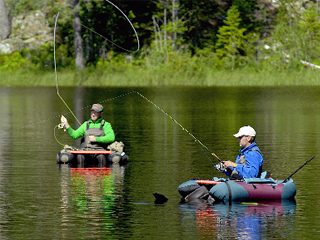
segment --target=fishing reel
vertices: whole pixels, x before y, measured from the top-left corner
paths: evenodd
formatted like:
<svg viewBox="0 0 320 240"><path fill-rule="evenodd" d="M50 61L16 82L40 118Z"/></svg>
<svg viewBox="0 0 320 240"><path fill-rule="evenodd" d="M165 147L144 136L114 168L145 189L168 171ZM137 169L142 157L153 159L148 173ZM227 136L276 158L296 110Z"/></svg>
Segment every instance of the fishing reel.
<svg viewBox="0 0 320 240"><path fill-rule="evenodd" d="M225 171L225 167L224 164L220 163L219 163L215 165L215 167L218 171L223 172Z"/></svg>
<svg viewBox="0 0 320 240"><path fill-rule="evenodd" d="M58 128L59 130L64 129L62 130L66 131L66 128L64 124L63 123L59 123L61 124L58 124Z"/></svg>

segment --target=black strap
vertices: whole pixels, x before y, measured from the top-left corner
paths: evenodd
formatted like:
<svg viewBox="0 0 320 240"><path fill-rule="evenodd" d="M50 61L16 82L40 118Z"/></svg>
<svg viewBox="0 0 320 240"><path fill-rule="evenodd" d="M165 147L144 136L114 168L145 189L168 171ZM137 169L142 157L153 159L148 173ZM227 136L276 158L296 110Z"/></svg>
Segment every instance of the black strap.
<svg viewBox="0 0 320 240"><path fill-rule="evenodd" d="M106 121L102 120L100 128L100 130L102 130L105 123L105 122Z"/></svg>
<svg viewBox="0 0 320 240"><path fill-rule="evenodd" d="M232 193L231 188L227 180L225 183L227 187L229 194L229 205L231 203L232 199Z"/></svg>

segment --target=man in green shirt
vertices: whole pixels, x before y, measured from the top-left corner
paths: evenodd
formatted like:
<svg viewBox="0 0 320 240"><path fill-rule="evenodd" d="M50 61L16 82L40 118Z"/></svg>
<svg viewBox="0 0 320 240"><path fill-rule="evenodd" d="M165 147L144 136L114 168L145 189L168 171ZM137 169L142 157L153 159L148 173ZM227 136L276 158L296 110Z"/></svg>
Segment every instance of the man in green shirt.
<svg viewBox="0 0 320 240"><path fill-rule="evenodd" d="M93 104L91 109L91 118L83 123L77 130L72 129L69 124L67 120L64 116L61 116L61 123L63 123L69 135L72 139L85 138L81 145L81 147L90 150L107 150L108 144L115 141L115 136L114 132L110 123L105 121L102 117L103 111L103 106L100 104ZM100 154L95 156L99 160L99 164L105 165L106 161L105 155ZM81 154L78 154L77 157L78 164L83 165L85 158L85 156Z"/></svg>

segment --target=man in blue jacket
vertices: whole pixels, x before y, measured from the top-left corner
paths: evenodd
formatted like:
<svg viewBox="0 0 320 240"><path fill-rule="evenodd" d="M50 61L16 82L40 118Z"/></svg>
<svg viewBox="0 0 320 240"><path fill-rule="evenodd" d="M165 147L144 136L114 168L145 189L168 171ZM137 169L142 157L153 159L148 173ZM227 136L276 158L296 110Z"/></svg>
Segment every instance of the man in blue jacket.
<svg viewBox="0 0 320 240"><path fill-rule="evenodd" d="M257 146L255 142L256 132L251 126L245 126L240 128L238 133L237 133L232 136L236 137L239 142L240 148L240 153L237 157L235 162L229 161L223 161L224 168L227 169L223 172L232 180L247 178L260 177L262 170L263 160L263 156L260 150Z"/></svg>

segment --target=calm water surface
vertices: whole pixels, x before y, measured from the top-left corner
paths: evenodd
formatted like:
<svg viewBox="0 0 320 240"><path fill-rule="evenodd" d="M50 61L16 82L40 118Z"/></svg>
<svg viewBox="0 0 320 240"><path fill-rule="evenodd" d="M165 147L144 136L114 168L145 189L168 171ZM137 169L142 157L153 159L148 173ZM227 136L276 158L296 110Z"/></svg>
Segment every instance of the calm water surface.
<svg viewBox="0 0 320 240"><path fill-rule="evenodd" d="M314 239L320 237L320 225L319 182L320 108L320 87L243 88L60 88L60 93L81 123L89 118L90 104L103 101L105 109L104 118L113 125L117 140L125 143L125 150L131 158L127 166L114 165L109 168L96 170L71 168L67 165L56 165L56 155L65 144L78 146L79 142L71 140L62 130L54 130L59 121L59 115L65 114L73 128L79 125L56 94L55 88L17 88L1 87L0 92L1 109L0 176L0 239L237 239ZM214 176L224 177L212 167L216 162L205 149L198 144L177 124L162 112L159 108L166 112L222 159L234 160L239 148L237 140L232 135L243 125L252 125L258 133L256 141L264 155L265 162L264 169L270 171L274 179L285 179L311 157L316 157L293 176L297 189L296 202L273 202L265 204L251 204L245 203L205 205L193 205L180 203L180 197L177 188L180 184L195 177L210 179ZM166 195L170 200L163 204L154 204L154 192ZM133 91L137 91L156 104L158 108Z"/></svg>

